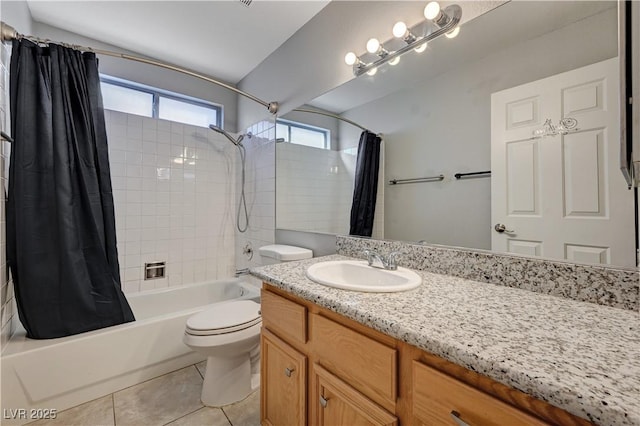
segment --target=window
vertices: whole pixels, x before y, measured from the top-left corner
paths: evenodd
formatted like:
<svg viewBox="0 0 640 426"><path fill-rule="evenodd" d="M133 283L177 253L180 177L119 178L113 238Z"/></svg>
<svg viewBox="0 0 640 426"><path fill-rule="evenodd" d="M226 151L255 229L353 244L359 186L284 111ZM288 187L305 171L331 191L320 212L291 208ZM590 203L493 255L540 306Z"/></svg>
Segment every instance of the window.
<svg viewBox="0 0 640 426"><path fill-rule="evenodd" d="M101 89L103 97L103 102L104 108L121 112L151 117L153 109L153 94L146 92L129 88L123 86L107 83L103 81L101 84Z"/></svg>
<svg viewBox="0 0 640 426"><path fill-rule="evenodd" d="M158 118L162 119L205 127L207 127L211 124L220 125L217 110L208 106L202 104L188 103L182 100L163 96L159 96L158 113Z"/></svg>
<svg viewBox="0 0 640 426"><path fill-rule="evenodd" d="M221 127L222 119L222 106L203 100L186 96L112 77L101 75L101 86L104 108L117 111L189 124L204 127L208 127L211 123Z"/></svg>
<svg viewBox="0 0 640 426"><path fill-rule="evenodd" d="M276 138L283 138L285 142L286 142L318 148L325 149L330 149L330 134L329 130L291 121L283 120L277 120L276 125Z"/></svg>

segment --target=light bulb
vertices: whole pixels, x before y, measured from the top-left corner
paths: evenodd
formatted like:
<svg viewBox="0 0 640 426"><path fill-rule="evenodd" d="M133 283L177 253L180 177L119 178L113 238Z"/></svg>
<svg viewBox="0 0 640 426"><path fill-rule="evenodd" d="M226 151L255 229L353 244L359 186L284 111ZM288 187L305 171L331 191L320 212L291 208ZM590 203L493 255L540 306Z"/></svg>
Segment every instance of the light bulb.
<svg viewBox="0 0 640 426"><path fill-rule="evenodd" d="M345 55L344 59L346 64L351 66L355 64L357 60L357 55L353 52L349 52Z"/></svg>
<svg viewBox="0 0 640 426"><path fill-rule="evenodd" d="M421 53L425 51L427 47L428 42L425 42L419 46L413 50L418 53Z"/></svg>
<svg viewBox="0 0 640 426"><path fill-rule="evenodd" d="M366 74L370 76L374 76L377 72L377 68L378 67L374 68L368 71Z"/></svg>
<svg viewBox="0 0 640 426"><path fill-rule="evenodd" d="M398 56L387 62L390 63L388 64L393 66L398 64L400 61L400 56Z"/></svg>
<svg viewBox="0 0 640 426"><path fill-rule="evenodd" d="M400 21L393 26L392 32L395 38L403 38L407 31L407 26L404 22Z"/></svg>
<svg viewBox="0 0 640 426"><path fill-rule="evenodd" d="M380 44L380 43L376 38L372 38L367 41L366 48L369 53L375 53L379 50Z"/></svg>
<svg viewBox="0 0 640 426"><path fill-rule="evenodd" d="M428 3L424 10L424 15L426 19L431 20L435 19L439 14L440 12L440 6L437 2L433 1L429 3Z"/></svg>
<svg viewBox="0 0 640 426"><path fill-rule="evenodd" d="M446 37L451 39L456 37L459 33L460 31L460 27L456 27L451 31L445 34Z"/></svg>

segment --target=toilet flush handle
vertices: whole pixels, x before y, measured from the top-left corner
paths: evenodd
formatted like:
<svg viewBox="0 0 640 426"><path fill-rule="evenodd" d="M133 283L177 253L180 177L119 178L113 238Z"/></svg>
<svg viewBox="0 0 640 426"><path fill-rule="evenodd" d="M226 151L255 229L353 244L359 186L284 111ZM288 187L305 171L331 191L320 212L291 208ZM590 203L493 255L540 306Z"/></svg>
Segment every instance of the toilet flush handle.
<svg viewBox="0 0 640 426"><path fill-rule="evenodd" d="M285 374L287 377L291 377L291 374L295 371L294 369L286 368L285 369Z"/></svg>

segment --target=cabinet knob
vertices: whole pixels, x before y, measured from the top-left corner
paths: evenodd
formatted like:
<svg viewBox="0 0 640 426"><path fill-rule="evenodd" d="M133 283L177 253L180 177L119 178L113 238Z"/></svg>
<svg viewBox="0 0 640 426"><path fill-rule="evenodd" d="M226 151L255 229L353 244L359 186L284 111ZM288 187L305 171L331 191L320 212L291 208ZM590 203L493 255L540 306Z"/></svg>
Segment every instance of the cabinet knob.
<svg viewBox="0 0 640 426"><path fill-rule="evenodd" d="M291 377L292 373L296 370L288 368L285 368L285 374L287 377Z"/></svg>
<svg viewBox="0 0 640 426"><path fill-rule="evenodd" d="M470 426L470 425L461 419L460 415L457 411L453 410L450 413L450 415L454 421L455 421L458 426Z"/></svg>
<svg viewBox="0 0 640 426"><path fill-rule="evenodd" d="M321 394L320 398L319 396L320 404L324 409L326 407L328 403L328 399L325 399Z"/></svg>

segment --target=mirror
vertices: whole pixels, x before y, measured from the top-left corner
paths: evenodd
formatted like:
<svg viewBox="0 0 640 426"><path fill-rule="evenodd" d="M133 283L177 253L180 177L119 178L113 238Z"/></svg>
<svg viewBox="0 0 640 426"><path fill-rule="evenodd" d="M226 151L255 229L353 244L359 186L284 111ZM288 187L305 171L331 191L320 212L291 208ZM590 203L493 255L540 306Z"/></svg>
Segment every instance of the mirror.
<svg viewBox="0 0 640 426"><path fill-rule="evenodd" d="M612 1L558 2L510 1L463 25L456 39L437 38L423 54L404 54L398 66L381 66L376 75L356 78L306 104L354 121L383 136L384 160L381 166L374 238L428 243L628 267L635 267L635 224L633 191L629 191L617 165L618 119L602 124L592 117L594 110L617 109L617 3ZM334 118L293 112L281 118L330 130L329 149L308 148L285 142L276 145L276 228L280 229L347 234L357 146L361 129ZM553 90L561 95L549 105L544 95L556 78L598 63L610 63L615 75L577 82L567 81ZM608 239L574 243L570 235L551 249L546 244L547 235L571 228L574 236L590 233L597 223L602 234L626 239L616 248ZM555 125L569 115L578 121L577 128L566 135L532 139L534 131L542 129L547 118ZM561 222L535 221L550 209L552 192ZM444 177L443 181L390 185L392 180L439 176ZM556 182L545 176L549 163L558 164ZM454 178L455 174L493 170L493 174ZM539 92L527 94L537 83ZM519 219L537 219L526 225ZM494 147L496 140L502 141L502 148ZM503 233L493 226L503 224Z"/></svg>

